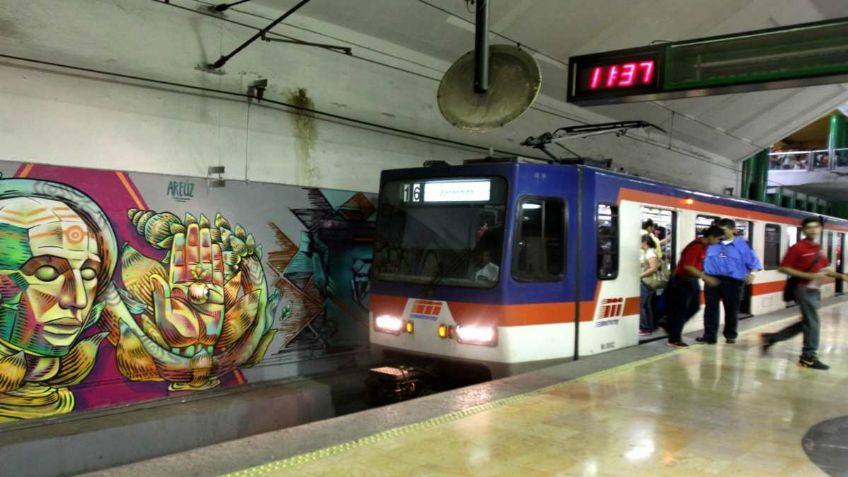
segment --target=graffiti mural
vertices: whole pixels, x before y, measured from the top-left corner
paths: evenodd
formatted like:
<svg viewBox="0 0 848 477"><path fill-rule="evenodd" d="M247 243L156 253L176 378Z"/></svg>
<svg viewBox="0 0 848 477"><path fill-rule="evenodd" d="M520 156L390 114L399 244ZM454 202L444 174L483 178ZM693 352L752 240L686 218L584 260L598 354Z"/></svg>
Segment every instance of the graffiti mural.
<svg viewBox="0 0 848 477"><path fill-rule="evenodd" d="M374 227L373 219L376 208L366 194L358 193L343 197L331 197L328 192L317 189L307 189L310 203L310 207L290 210L304 226L297 244L274 223L269 224L275 232L278 250L269 253L269 262L277 277L274 285L281 293L286 307L280 321L280 331L285 338L276 353L316 346L323 350L345 346L344 340L333 339L338 335L349 336L354 332L340 328L343 323L359 322L361 330L367 330L367 302L370 291L369 277Z"/></svg>
<svg viewBox="0 0 848 477"><path fill-rule="evenodd" d="M268 356L293 348L300 341L320 342L323 352L366 346L368 282L373 234L373 197L360 193L263 184L235 184L227 191L206 188L191 179L0 162L0 185L0 422L51 416L246 383L249 368L280 365ZM277 248L264 258L263 242Z"/></svg>
<svg viewBox="0 0 848 477"><path fill-rule="evenodd" d="M26 180L2 180L0 184L0 357L0 418L20 419L62 414L74 409L74 396L67 388L82 381L93 367L99 345L107 333L99 333L80 339L81 333L96 323L105 305L104 294L110 283L116 264L116 241L108 220L96 204L74 189L50 182Z"/></svg>
<svg viewBox="0 0 848 477"><path fill-rule="evenodd" d="M183 220L171 213L130 209L128 215L136 229L153 248L169 251L161 261L146 256L127 244L121 252L121 277L126 290L119 289L119 301L128 306L119 306L116 313L107 312L112 341L116 342L118 366L124 376L132 381L168 381L170 390L207 389L218 385L220 376L242 366L252 366L261 360L276 331L270 329L279 294L275 293L269 301L264 272L261 265L261 245L257 245L253 236L238 224L234 228L219 213L212 224L203 214L196 219L188 213ZM134 311L134 318L125 313L128 307Z"/></svg>

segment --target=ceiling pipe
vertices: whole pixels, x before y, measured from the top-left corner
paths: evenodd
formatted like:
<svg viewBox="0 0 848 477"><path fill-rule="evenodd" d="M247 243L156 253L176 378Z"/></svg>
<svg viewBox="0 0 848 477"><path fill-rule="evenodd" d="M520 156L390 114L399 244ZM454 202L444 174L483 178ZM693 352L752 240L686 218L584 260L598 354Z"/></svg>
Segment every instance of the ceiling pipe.
<svg viewBox="0 0 848 477"><path fill-rule="evenodd" d="M476 18L475 25L475 67L474 90L476 94L483 94L488 91L489 79L489 56L488 21L488 0L477 0Z"/></svg>

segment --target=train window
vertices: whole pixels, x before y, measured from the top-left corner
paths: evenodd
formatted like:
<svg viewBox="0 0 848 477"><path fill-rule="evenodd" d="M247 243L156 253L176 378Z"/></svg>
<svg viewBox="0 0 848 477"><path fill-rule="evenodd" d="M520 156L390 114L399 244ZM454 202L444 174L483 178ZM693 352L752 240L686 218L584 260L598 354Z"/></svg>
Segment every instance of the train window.
<svg viewBox="0 0 848 477"><path fill-rule="evenodd" d="M827 234L826 248L828 261L831 263L833 262L833 241L834 237L832 231L828 231Z"/></svg>
<svg viewBox="0 0 848 477"><path fill-rule="evenodd" d="M701 215L696 215L696 222L695 226L696 230L696 236L700 236L704 230L715 224L719 220L719 216Z"/></svg>
<svg viewBox="0 0 848 477"><path fill-rule="evenodd" d="M748 242L749 246L753 247L753 222L740 220L735 220L736 224L736 236L741 237Z"/></svg>
<svg viewBox="0 0 848 477"><path fill-rule="evenodd" d="M512 274L515 279L521 281L559 281L564 276L565 260L565 204L560 198L551 198L525 197L520 200L517 214L518 224L513 261Z"/></svg>
<svg viewBox="0 0 848 477"><path fill-rule="evenodd" d="M787 230L787 239L788 247L795 245L799 239L800 229L794 226L788 226L786 230Z"/></svg>
<svg viewBox="0 0 848 477"><path fill-rule="evenodd" d="M763 263L765 270L773 270L779 268L780 258L781 226L774 224L766 224L765 227Z"/></svg>
<svg viewBox="0 0 848 477"><path fill-rule="evenodd" d="M381 185L377 231L374 253L374 279L389 282L425 284L429 286L489 288L497 285L502 274L504 252L507 192L507 181L500 177L464 177L389 181Z"/></svg>
<svg viewBox="0 0 848 477"><path fill-rule="evenodd" d="M619 241L618 228L618 207L610 204L599 204L597 211L597 278L601 280L609 280L617 278L619 261L618 256L618 247Z"/></svg>

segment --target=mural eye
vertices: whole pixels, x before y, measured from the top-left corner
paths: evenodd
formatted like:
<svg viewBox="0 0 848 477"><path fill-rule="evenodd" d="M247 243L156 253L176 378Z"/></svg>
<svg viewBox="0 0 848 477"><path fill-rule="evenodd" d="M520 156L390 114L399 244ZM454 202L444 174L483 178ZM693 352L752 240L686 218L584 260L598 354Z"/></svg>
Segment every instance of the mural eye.
<svg viewBox="0 0 848 477"><path fill-rule="evenodd" d="M97 273L94 269L90 268L85 268L81 270L81 277L85 280L91 280L96 278L97 274Z"/></svg>
<svg viewBox="0 0 848 477"><path fill-rule="evenodd" d="M42 266L35 271L34 276L38 279L42 281L52 281L59 277L59 272L54 268L50 266Z"/></svg>

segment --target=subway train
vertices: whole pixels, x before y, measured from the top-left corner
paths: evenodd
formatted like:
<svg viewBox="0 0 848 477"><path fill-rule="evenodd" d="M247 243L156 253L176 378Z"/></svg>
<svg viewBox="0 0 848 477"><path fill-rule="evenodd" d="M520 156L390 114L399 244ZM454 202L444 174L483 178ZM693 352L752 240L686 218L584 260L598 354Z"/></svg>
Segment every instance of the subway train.
<svg viewBox="0 0 848 477"><path fill-rule="evenodd" d="M370 303L370 345L375 358L386 364L371 371L378 379L409 384L393 390L398 394L414 394L423 381L450 373L489 380L558 361L607 352L639 344L641 222L649 217L670 236L666 250L672 268L682 248L720 216L735 219L739 233L749 242L765 266L746 290L741 312L756 315L785 308L781 293L786 277L777 271L780 258L799 237L799 222L812 214L736 198L710 194L588 166L503 159L471 161L459 166L448 165L383 171L381 179ZM828 258L840 272L845 264L846 220L826 217L823 240ZM823 286L823 298L842 292L843 283L830 281ZM700 312L687 324L686 333L703 328Z"/></svg>

